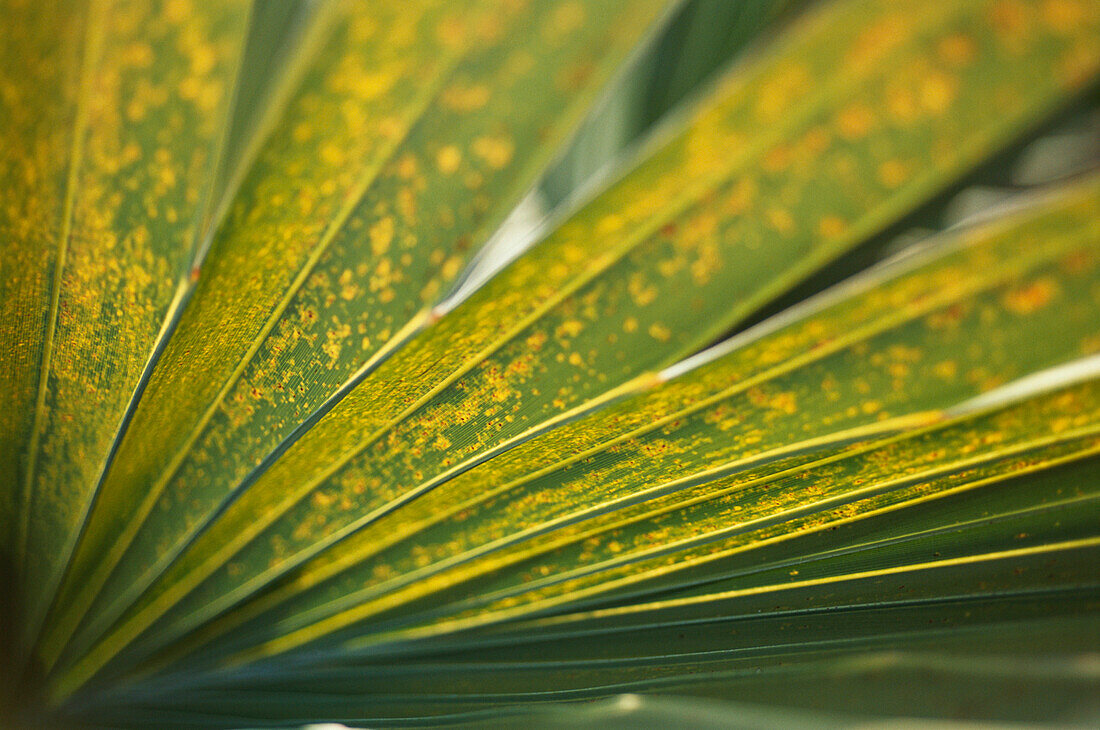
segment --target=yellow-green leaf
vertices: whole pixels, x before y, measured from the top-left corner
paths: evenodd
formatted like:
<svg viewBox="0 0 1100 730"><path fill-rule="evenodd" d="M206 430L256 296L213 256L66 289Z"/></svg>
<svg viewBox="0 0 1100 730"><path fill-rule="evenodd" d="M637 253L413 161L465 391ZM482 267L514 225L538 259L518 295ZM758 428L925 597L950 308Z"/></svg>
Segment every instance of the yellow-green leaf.
<svg viewBox="0 0 1100 730"><path fill-rule="evenodd" d="M1074 24L1042 4L1019 4L1028 32L1003 21L1003 2L887 3L859 0L830 4L795 25L759 59L736 70L687 127L523 258L368 375L280 459L245 478L245 489L103 639L69 679L78 683L146 630L163 641L232 605L322 550L489 458L608 401L653 384L652 372L691 351L838 255L856 246L941 190L1080 91L1100 64L1095 32L1100 15L1084 5ZM85 633L73 658L98 637L146 584L139 580L136 589L112 601ZM943 379L987 388L1012 374L1011 363L1004 370ZM790 408L782 392L762 391L761 415ZM1041 281L1017 297L1025 310L1051 293ZM153 548L157 569L175 560L179 550ZM903 351L887 355L904 367ZM1015 304L997 309L1007 318Z"/></svg>
<svg viewBox="0 0 1100 730"><path fill-rule="evenodd" d="M492 0L343 3L326 22L334 28L303 72L297 89L240 188L234 204L204 260L196 262L194 294L155 371L104 484L92 520L59 603L65 608L47 637L46 660L51 663L99 593L110 607L120 596L134 596L231 496L242 478L361 372L374 366L425 320L427 311L540 170L606 78L649 27L666 0L646 0L626 6L607 0L568 0L530 4Z"/></svg>
<svg viewBox="0 0 1100 730"><path fill-rule="evenodd" d="M94 1L65 4L5 2L3 165L14 185L3 212L3 326L14 350L5 354L4 377L20 378L4 388L3 467L23 491L13 529L27 598L25 634L33 634L70 555L118 432L165 324L176 307L207 205L228 116L250 3Z"/></svg>

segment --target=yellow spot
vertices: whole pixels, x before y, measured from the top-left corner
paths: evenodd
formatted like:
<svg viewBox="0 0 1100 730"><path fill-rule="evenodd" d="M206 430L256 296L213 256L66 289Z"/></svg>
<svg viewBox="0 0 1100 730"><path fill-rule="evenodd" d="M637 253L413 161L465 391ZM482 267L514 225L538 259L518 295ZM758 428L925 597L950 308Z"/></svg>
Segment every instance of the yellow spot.
<svg viewBox="0 0 1100 730"><path fill-rule="evenodd" d="M847 228L847 224L843 220L836 216L826 216L819 221L818 228L818 232L822 237L831 238L836 238L842 235Z"/></svg>
<svg viewBox="0 0 1100 730"><path fill-rule="evenodd" d="M903 122L911 122L919 115L916 99L910 90L902 87L896 87L889 90L887 94L886 105L891 115L897 120Z"/></svg>
<svg viewBox="0 0 1100 730"><path fill-rule="evenodd" d="M867 135L874 123L874 115L871 109L863 104L854 104L849 106L838 115L837 122L838 129L843 136L849 139L855 139Z"/></svg>
<svg viewBox="0 0 1100 730"><path fill-rule="evenodd" d="M899 160L894 159L883 162L879 167L878 175L881 182L886 186L891 188L896 187L904 182L908 176L908 171L906 165Z"/></svg>
<svg viewBox="0 0 1100 730"><path fill-rule="evenodd" d="M457 169L461 161L462 155L458 148L453 145L449 145L440 149L436 157L436 161L438 169L445 174L451 174Z"/></svg>
<svg viewBox="0 0 1100 730"><path fill-rule="evenodd" d="M1047 0L1043 7L1043 16L1046 22L1051 28L1064 33L1070 33L1077 30L1087 23L1088 12L1079 0Z"/></svg>
<svg viewBox="0 0 1100 730"><path fill-rule="evenodd" d="M398 138L403 134L404 126L399 118L393 117L383 117L377 121L377 133L383 137L394 139Z"/></svg>
<svg viewBox="0 0 1100 730"><path fill-rule="evenodd" d="M812 129L805 135L801 143L801 147L811 156L818 156L828 148L830 141L830 136L828 131L823 127L818 126Z"/></svg>
<svg viewBox="0 0 1100 730"><path fill-rule="evenodd" d="M514 149L512 141L506 137L480 137L475 139L472 145L473 152L484 160L494 169L500 169L504 167L511 161Z"/></svg>
<svg viewBox="0 0 1100 730"><path fill-rule="evenodd" d="M789 148L785 145L780 144L774 147L767 152L762 160L763 168L770 172L777 172L782 170L789 164L790 158Z"/></svg>
<svg viewBox="0 0 1100 730"><path fill-rule="evenodd" d="M406 180L412 179L416 175L418 167L415 156L407 153L400 158L397 167L397 174L402 178Z"/></svg>
<svg viewBox="0 0 1100 730"><path fill-rule="evenodd" d="M940 362L933 366L933 373L938 377L946 379L953 379L957 373L957 365L954 361L946 360Z"/></svg>
<svg viewBox="0 0 1100 730"><path fill-rule="evenodd" d="M863 30L848 51L846 62L857 67L869 67L883 60L885 56L902 43L911 33L908 27L908 20L898 15L883 18Z"/></svg>
<svg viewBox="0 0 1100 730"><path fill-rule="evenodd" d="M756 114L763 121L769 120L779 115L792 103L805 92L810 83L810 76L805 67L798 65L791 65L776 73L772 79L760 91L756 98Z"/></svg>
<svg viewBox="0 0 1100 730"><path fill-rule="evenodd" d="M378 221L371 226L369 232L372 252L377 256L384 254L389 248L394 236L394 221L392 217L386 217Z"/></svg>
<svg viewBox="0 0 1100 730"><path fill-rule="evenodd" d="M794 414L797 410L797 402L793 393L787 392L775 394L767 403L773 408L784 412L788 414Z"/></svg>
<svg viewBox="0 0 1100 730"><path fill-rule="evenodd" d="M583 330L583 323L577 320L569 320L562 323L556 330L555 334L559 337L574 337Z"/></svg>
<svg viewBox="0 0 1100 730"><path fill-rule="evenodd" d="M133 163L137 161L141 158L142 152L141 147L135 143L129 142L122 150L120 154L120 162L125 166Z"/></svg>
<svg viewBox="0 0 1100 730"><path fill-rule="evenodd" d="M925 109L934 113L942 113L951 105L956 95L956 83L954 79L944 74L934 73L924 78L921 85L921 102Z"/></svg>
<svg viewBox="0 0 1100 730"><path fill-rule="evenodd" d="M193 50L190 59L190 68L193 73L201 75L207 75L215 68L218 58L217 53L213 47L209 45L198 45Z"/></svg>
<svg viewBox="0 0 1100 730"><path fill-rule="evenodd" d="M1066 88L1075 89L1087 84L1095 73L1096 61L1096 51L1095 46L1087 42L1079 42L1065 52L1058 65L1058 79Z"/></svg>
<svg viewBox="0 0 1100 730"><path fill-rule="evenodd" d="M597 226L597 233L602 234L612 233L621 229L625 222L621 216L614 214L609 214L601 219Z"/></svg>
<svg viewBox="0 0 1100 730"><path fill-rule="evenodd" d="M787 234L793 231L795 224L793 219L789 212L783 209L773 208L766 213L769 224L778 232L782 234Z"/></svg>
<svg viewBox="0 0 1100 730"><path fill-rule="evenodd" d="M397 199L397 208L403 218L411 223L415 223L417 207L415 194L410 188L403 188L398 192Z"/></svg>
<svg viewBox="0 0 1100 730"><path fill-rule="evenodd" d="M657 288L647 283L643 273L639 272L632 275L628 282L628 290L633 301L639 306L646 306L652 303L656 298L658 294Z"/></svg>
<svg viewBox="0 0 1100 730"><path fill-rule="evenodd" d="M129 121L136 122L140 122L145 118L147 110L145 105L136 100L132 100L126 107L126 116Z"/></svg>
<svg viewBox="0 0 1100 730"><path fill-rule="evenodd" d="M354 299L360 289L355 284L353 278L353 273L350 269L346 269L339 278L339 283L341 286L341 298L348 300Z"/></svg>
<svg viewBox="0 0 1100 730"><path fill-rule="evenodd" d="M667 342L671 337L671 331L666 327L658 323L653 323L648 329L649 335L660 342Z"/></svg>
<svg viewBox="0 0 1100 730"><path fill-rule="evenodd" d="M527 349L536 352L540 351L545 344L547 337L546 333L539 332L529 336L526 340Z"/></svg>
<svg viewBox="0 0 1100 730"><path fill-rule="evenodd" d="M998 37L1012 49L1021 50L1021 43L1029 33L1029 22L1027 16L1027 8L1017 0L1002 0L990 8L989 15L989 21Z"/></svg>
<svg viewBox="0 0 1100 730"><path fill-rule="evenodd" d="M333 166L340 166L344 164L345 160L345 154L343 149L338 145L330 142L323 145L320 151L321 160L328 165Z"/></svg>
<svg viewBox="0 0 1100 730"><path fill-rule="evenodd" d="M563 3L552 11L546 30L547 36L552 39L561 37L581 27L585 19L585 7L579 2L574 1Z"/></svg>
<svg viewBox="0 0 1100 730"><path fill-rule="evenodd" d="M198 99L202 92L202 83L200 79L194 76L188 76L179 84L179 94L181 98L191 101Z"/></svg>
<svg viewBox="0 0 1100 730"><path fill-rule="evenodd" d="M395 76L382 71L374 71L355 75L350 90L362 100L372 100L381 97L390 91L397 80Z"/></svg>
<svg viewBox="0 0 1100 730"><path fill-rule="evenodd" d="M443 105L455 111L468 112L479 109L487 103L490 97L490 89L484 85L463 86L459 85L454 85L445 90L441 97Z"/></svg>
<svg viewBox="0 0 1100 730"><path fill-rule="evenodd" d="M449 280L454 278L460 271L462 263L462 257L451 257L446 260L441 268L441 274L443 278Z"/></svg>
<svg viewBox="0 0 1100 730"><path fill-rule="evenodd" d="M726 200L724 210L727 215L734 215L742 213L748 208L755 194L755 187L753 181L747 177L742 177L734 186Z"/></svg>
<svg viewBox="0 0 1100 730"><path fill-rule="evenodd" d="M568 359L569 363L573 365L578 367L583 365L583 359L579 353L574 352L569 355Z"/></svg>
<svg viewBox="0 0 1100 730"><path fill-rule="evenodd" d="M623 325L623 330L628 333L631 333L636 331L638 327L638 322L636 318L633 317L629 317L624 320Z"/></svg>
<svg viewBox="0 0 1100 730"><path fill-rule="evenodd" d="M959 33L950 35L941 40L938 47L939 56L946 62L955 66L964 66L973 61L976 55L976 47L974 41L967 35Z"/></svg>
<svg viewBox="0 0 1100 730"><path fill-rule="evenodd" d="M445 19L436 26L436 35L440 42L451 48L458 48L462 46L466 40L467 30L464 24L458 16L452 16Z"/></svg>

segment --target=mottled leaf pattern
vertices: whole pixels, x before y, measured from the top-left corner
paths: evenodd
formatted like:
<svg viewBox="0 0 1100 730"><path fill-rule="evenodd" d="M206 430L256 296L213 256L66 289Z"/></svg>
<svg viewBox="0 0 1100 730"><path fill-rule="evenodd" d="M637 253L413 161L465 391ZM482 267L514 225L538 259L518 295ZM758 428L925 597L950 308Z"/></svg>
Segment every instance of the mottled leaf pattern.
<svg viewBox="0 0 1100 730"><path fill-rule="evenodd" d="M599 84L647 28L664 1L649 0L626 7L613 2L432 2L352 5L301 81L301 87L242 186L236 203L204 263L193 299L157 370L104 488L98 509L102 517L90 530L72 575L71 628L100 588L114 599L149 582L149 552L174 555L251 470L360 369L369 368L423 320L427 310L531 180Z"/></svg>
<svg viewBox="0 0 1100 730"><path fill-rule="evenodd" d="M12 249L10 278L5 270L5 322L33 328L33 335L11 338L27 349L17 356L26 371L38 370L35 386L14 391L18 396L37 395L17 413L32 416L13 430L13 438L26 433L27 441L9 461L24 492L15 528L25 575L31 616L42 612L67 558L125 412L177 295L210 191L207 170L214 165L225 129L249 7L243 0L209 6L167 1L75 3L71 10L37 3L17 3L9 24L6 58L18 65L22 48L18 34L26 34L39 46L55 32L72 39L72 46L33 60L31 75L10 67L6 108L22 106L20 96L31 96L26 110L12 111L4 138L5 160L24 190L15 189L12 209L5 212L5 250ZM40 177L44 198L35 200ZM54 123L43 127L36 113Z"/></svg>
<svg viewBox="0 0 1100 730"><path fill-rule="evenodd" d="M275 605L281 618L284 628L363 602L332 623L355 620L517 563L561 543L574 545L559 564L531 566L519 579L523 586L604 560L623 560L631 543L659 548L735 518L744 505L737 490L723 509L704 497L737 484L751 483L946 417L943 409L1029 371L1097 351L1100 320L1097 213L1100 188L1094 180L1058 201L938 244L942 251L928 263L904 262L899 273L884 272L853 284L857 294L810 312L781 330L767 333L710 364L643 395L525 443L385 517L302 568L291 581L249 609ZM1058 321L1060 332L1040 350L1028 345ZM997 329L997 340L982 341L974 335L983 326ZM806 491L794 488L782 495L803 505ZM288 607L278 601L321 583ZM677 523L674 529L650 523L650 515ZM610 527L630 536L602 535Z"/></svg>
<svg viewBox="0 0 1100 730"><path fill-rule="evenodd" d="M1100 186L1093 180L1054 202L940 243L938 255L926 262L909 261L851 286L858 292L750 342L698 370L643 395L539 437L451 481L425 497L385 517L300 569L294 579L244 612L271 611L253 622L264 628L278 615L280 630L301 629L303 639L401 606L415 600L433 606L439 591L455 586L461 594L475 577L496 573L498 581L530 587L546 576L556 589L573 593L581 588L561 581L572 570L591 573L590 564L626 562L632 550L666 552L671 545L746 518L749 508L743 485L759 485L780 500L772 508L806 508L827 479L805 466L867 447L884 438L947 418L946 408L1008 380L1068 358L1094 353L1100 345L1100 262L1096 258ZM1056 321L1062 329L1039 350L1027 346ZM808 487L776 488L769 480L788 472ZM903 473L904 459L877 457L872 462ZM982 326L995 328L998 338L984 341L974 335ZM555 549L564 555L547 564L534 557ZM838 485L861 483L870 477L833 477ZM511 564L524 567L514 578L499 576ZM1036 411L1029 437L1049 415ZM288 606L279 602L311 588ZM302 628L331 614L314 629Z"/></svg>
<svg viewBox="0 0 1100 730"><path fill-rule="evenodd" d="M200 3L196 0L0 0L0 169L6 184L0 206L0 566L13 594L1 607L0 724L88 727L290 725L332 720L353 724L687 722L840 726L871 714L1079 721L1095 709L1100 494L1100 176L1089 159L1046 187L998 195L1006 202L913 245L893 236L951 211L957 190L1010 176L1019 148L1094 106L1100 74L1100 6L1087 0L758 0L739 9L737 32L761 31L730 66L546 218L532 244L500 270L485 272L519 212L539 207L551 167L577 129L599 129L640 72L679 77L637 49L682 37L691 21L720 16L702 0L447 0ZM618 704L571 709L555 703L625 694ZM757 715L745 702L787 706ZM705 699L651 700L653 692Z"/></svg>
<svg viewBox="0 0 1100 730"><path fill-rule="evenodd" d="M1041 71L1064 63L1083 27L1044 25L1025 40L1034 53L1024 55L989 17L999 4L858 3L830 6L798 23L770 53L734 74L680 136L668 143L479 292L381 365L244 492L140 600L100 650L133 640L169 609L191 622L206 618L350 533L493 454L613 396L652 381L646 370L669 364L829 258L847 250L983 158L995 139L1006 140L1051 102L1083 80ZM890 177L897 161L918 170L912 155L927 148L943 152L916 174ZM800 205L800 217L815 225L783 226L789 211L775 206L784 199ZM828 88L810 88L817 78L829 78ZM852 176L839 185L835 176L847 168Z"/></svg>

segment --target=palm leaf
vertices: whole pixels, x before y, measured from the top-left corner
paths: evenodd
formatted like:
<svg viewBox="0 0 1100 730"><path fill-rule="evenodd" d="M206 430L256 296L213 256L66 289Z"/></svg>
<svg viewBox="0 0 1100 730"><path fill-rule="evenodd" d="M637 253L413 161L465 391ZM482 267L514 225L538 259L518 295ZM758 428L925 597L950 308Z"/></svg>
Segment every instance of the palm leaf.
<svg viewBox="0 0 1100 730"><path fill-rule="evenodd" d="M3 240L0 457L5 473L3 554L15 581L11 659L14 721L96 726L505 721L525 716L550 725L663 717L704 725L755 701L790 709L761 711L764 724L840 722L882 714L1048 720L1088 711L1096 676L1080 652L1095 651L1100 314L1100 177L1090 171L1029 191L825 289L894 247L896 233L932 219L967 184L1004 178L1017 150L1090 101L1100 70L1100 11L1078 0L757 2L744 7L603 0L221 3L86 0L72 7L6 0L12 27L0 32L0 165L10 183L0 217ZM549 209L531 246L505 240L524 205ZM535 710L532 703L595 698L642 691L613 705ZM1032 688L1005 704L996 700L1020 681ZM650 693L690 695L704 700L648 700ZM968 676L984 690L944 689Z"/></svg>

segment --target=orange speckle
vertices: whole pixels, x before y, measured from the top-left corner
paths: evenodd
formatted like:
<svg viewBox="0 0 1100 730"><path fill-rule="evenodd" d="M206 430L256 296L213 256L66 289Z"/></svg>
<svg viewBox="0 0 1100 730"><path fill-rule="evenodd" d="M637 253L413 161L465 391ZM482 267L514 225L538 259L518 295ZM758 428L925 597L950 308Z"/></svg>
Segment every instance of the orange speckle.
<svg viewBox="0 0 1100 730"><path fill-rule="evenodd" d="M818 126L812 129L804 136L801 142L801 146L808 154L816 156L822 153L829 146L830 140L829 132L823 127Z"/></svg>
<svg viewBox="0 0 1100 730"><path fill-rule="evenodd" d="M1017 0L1002 0L990 8L989 15L990 24L1002 41L1007 43L1014 50L1019 49L1021 43L1026 37L1028 33L1028 27L1027 8Z"/></svg>
<svg viewBox="0 0 1100 730"><path fill-rule="evenodd" d="M440 22L436 28L436 35L440 42L451 48L459 48L465 43L467 30L463 22L456 16L451 16Z"/></svg>
<svg viewBox="0 0 1100 730"><path fill-rule="evenodd" d="M1096 63L1096 49L1093 44L1086 42L1079 42L1067 50L1061 58L1057 69L1059 81L1066 87L1072 89L1078 88L1088 83L1095 73Z"/></svg>
<svg viewBox="0 0 1100 730"><path fill-rule="evenodd" d="M911 34L907 26L907 20L903 17L896 15L883 18L865 29L854 42L847 54L846 63L859 67L869 67L883 60L886 55L900 44Z"/></svg>
<svg viewBox="0 0 1100 730"><path fill-rule="evenodd" d="M789 164L790 158L790 151L787 146L782 144L774 147L767 152L762 161L764 169L770 172L777 172L782 170Z"/></svg>
<svg viewBox="0 0 1100 730"><path fill-rule="evenodd" d="M1053 298L1057 290L1056 284L1049 277L1039 280L1028 286L1011 291L1005 297L1004 303L1007 309L1019 314L1028 314L1037 310L1048 304Z"/></svg>
<svg viewBox="0 0 1100 730"><path fill-rule="evenodd" d="M408 180L414 178L417 172L417 165L416 158L411 154L407 153L400 158L397 167L397 174L402 178Z"/></svg>
<svg viewBox="0 0 1100 730"><path fill-rule="evenodd" d="M753 198L755 191L754 185L750 178L744 177L737 182L728 196L725 203L724 210L727 215L734 215L744 212L749 206Z"/></svg>
<svg viewBox="0 0 1100 730"><path fill-rule="evenodd" d="M1043 18L1051 28L1064 33L1074 32L1087 22L1088 13L1082 3L1078 0L1046 0L1043 6Z"/></svg>
<svg viewBox="0 0 1100 730"><path fill-rule="evenodd" d="M787 392L783 392L775 395L769 400L768 405L773 408L788 414L794 414L797 410L797 402L793 393Z"/></svg>
<svg viewBox="0 0 1100 730"><path fill-rule="evenodd" d="M875 123L874 114L870 108L862 104L854 104L841 111L837 118L837 125L841 134L848 139L855 139L866 135Z"/></svg>

